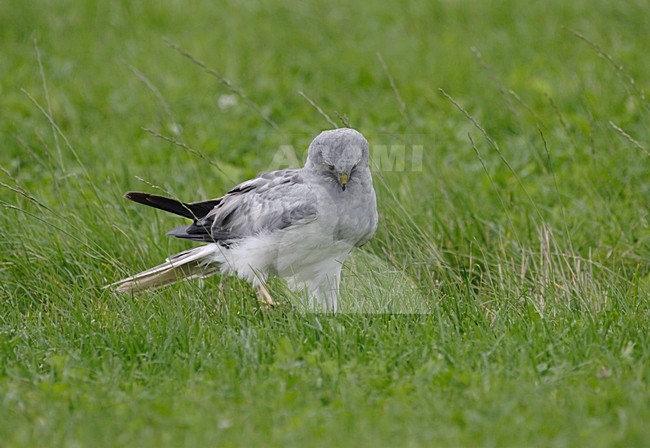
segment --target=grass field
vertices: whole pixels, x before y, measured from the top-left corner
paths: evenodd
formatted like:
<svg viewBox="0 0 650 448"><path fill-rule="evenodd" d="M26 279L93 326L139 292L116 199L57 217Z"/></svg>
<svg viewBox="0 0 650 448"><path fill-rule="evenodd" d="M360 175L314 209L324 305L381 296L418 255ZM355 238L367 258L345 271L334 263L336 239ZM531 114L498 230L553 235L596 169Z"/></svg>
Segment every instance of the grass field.
<svg viewBox="0 0 650 448"><path fill-rule="evenodd" d="M643 1L453 2L223 2L89 1L0 2L0 206L0 446L329 446L650 447L650 136L648 3ZM369 139L373 153L381 224L374 239L356 256L379 264L347 278L360 296L383 293L372 285L394 281L413 286L426 306L415 314L343 313L335 316L258 309L253 291L240 281L212 278L130 298L102 289L103 285L157 263L190 245L163 236L179 220L121 199L126 190L164 191L187 200L217 197L233 185L294 156L300 160L311 138L332 125L298 92L302 92L338 125L347 120ZM209 72L182 54L184 50L215 72ZM411 155L421 147L421 163Z"/></svg>

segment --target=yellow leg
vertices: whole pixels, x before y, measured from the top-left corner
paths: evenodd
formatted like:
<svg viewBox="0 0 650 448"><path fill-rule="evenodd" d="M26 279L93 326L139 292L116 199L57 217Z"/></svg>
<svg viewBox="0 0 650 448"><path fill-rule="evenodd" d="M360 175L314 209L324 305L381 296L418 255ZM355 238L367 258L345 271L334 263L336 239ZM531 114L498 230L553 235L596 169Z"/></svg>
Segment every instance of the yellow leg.
<svg viewBox="0 0 650 448"><path fill-rule="evenodd" d="M258 303L263 307L268 307L266 308L274 307L278 304L274 301L265 285L263 284L258 287L257 296L258 294Z"/></svg>

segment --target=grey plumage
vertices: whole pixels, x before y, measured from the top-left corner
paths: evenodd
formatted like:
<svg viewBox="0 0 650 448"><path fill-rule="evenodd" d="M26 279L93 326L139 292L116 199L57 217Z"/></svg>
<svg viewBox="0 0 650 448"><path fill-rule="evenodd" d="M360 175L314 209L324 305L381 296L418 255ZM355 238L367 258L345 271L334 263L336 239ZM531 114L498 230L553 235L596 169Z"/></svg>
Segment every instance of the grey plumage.
<svg viewBox="0 0 650 448"><path fill-rule="evenodd" d="M320 133L309 146L307 163L300 169L288 169L264 173L233 188L220 198L202 202L188 203L145 193L129 192L127 199L174 213L192 220L192 224L170 230L167 235L208 244L171 256L166 263L110 285L119 291L132 293L173 283L176 279L202 277L219 272L239 276L265 291L264 284L271 274L285 279L293 290L305 289L314 305L326 310L336 310L341 265L352 249L365 243L373 236L377 225L376 201L368 161L368 143L360 133L351 129L337 129Z"/></svg>
<svg viewBox="0 0 650 448"><path fill-rule="evenodd" d="M314 205L316 201L310 188L305 184L301 170L288 169L261 174L256 178L236 186L220 199L218 205L191 225L170 230L167 235L203 242L218 242L231 243L239 239L265 231L276 231L298 224L308 222L316 217L317 211Z"/></svg>

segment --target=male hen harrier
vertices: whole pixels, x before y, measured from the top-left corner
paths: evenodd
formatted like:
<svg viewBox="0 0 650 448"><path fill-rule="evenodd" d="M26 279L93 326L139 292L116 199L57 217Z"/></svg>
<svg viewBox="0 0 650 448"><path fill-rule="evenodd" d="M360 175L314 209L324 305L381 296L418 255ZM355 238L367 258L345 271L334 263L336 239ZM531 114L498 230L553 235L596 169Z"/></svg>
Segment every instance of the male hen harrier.
<svg viewBox="0 0 650 448"><path fill-rule="evenodd" d="M307 291L311 306L327 311L336 311L342 263L354 248L363 245L374 235L378 220L375 195L369 165L368 141L354 129L336 129L322 132L309 145L307 160L303 168L279 170L262 174L233 188L220 198L202 202L184 203L177 200L146 193L128 192L125 198L191 219L193 224L168 231L170 236L208 243L169 257L165 263L110 285L120 292L133 293L174 283L178 280L203 277L218 273L237 276L250 282L257 290L261 301L273 304L265 284L270 275L284 279L293 291Z"/></svg>

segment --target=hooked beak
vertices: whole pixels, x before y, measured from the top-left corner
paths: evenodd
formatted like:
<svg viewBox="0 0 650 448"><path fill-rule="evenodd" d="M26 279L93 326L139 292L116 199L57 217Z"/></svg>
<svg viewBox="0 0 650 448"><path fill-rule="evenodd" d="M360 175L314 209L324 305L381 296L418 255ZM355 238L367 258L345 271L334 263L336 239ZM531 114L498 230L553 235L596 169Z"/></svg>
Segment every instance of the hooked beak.
<svg viewBox="0 0 650 448"><path fill-rule="evenodd" d="M339 174L342 191L345 191L348 180L348 174L344 173Z"/></svg>

